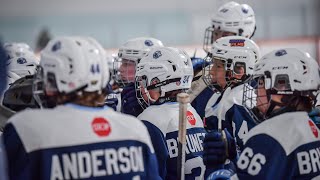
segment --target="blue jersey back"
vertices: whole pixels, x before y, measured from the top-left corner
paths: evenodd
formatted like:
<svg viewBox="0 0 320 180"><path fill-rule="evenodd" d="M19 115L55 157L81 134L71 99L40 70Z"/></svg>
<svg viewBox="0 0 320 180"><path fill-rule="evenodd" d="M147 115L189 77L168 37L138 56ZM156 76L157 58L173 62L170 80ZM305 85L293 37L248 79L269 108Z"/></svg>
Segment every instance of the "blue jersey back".
<svg viewBox="0 0 320 180"><path fill-rule="evenodd" d="M148 132L144 125L138 120L130 116L119 114L110 109L100 108L91 108L75 105L68 105L66 106L59 106L54 109L42 110L27 110L17 114L10 119L3 134L5 148L7 153L10 179L115 179L159 179L158 171L157 162Z"/></svg>
<svg viewBox="0 0 320 180"><path fill-rule="evenodd" d="M313 122L309 118L305 112L293 112L291 113L286 113L267 120L250 130L247 137L244 140L244 148L237 162L237 177L240 179L244 179L248 180L253 179L289 179L307 179L320 178L320 137L319 130Z"/></svg>
<svg viewBox="0 0 320 180"><path fill-rule="evenodd" d="M178 145L177 137L178 139L179 107L178 103L168 103L160 105L154 105L147 108L143 113L138 116L139 119L143 120L149 131L159 164L160 175L165 179L170 179L174 180L177 179L177 167ZM205 167L202 160L203 149L202 144L205 134L202 121L192 106L189 103L187 114L188 123L187 124L187 134L186 138L187 140L186 151L185 174L186 179L192 179L203 178Z"/></svg>

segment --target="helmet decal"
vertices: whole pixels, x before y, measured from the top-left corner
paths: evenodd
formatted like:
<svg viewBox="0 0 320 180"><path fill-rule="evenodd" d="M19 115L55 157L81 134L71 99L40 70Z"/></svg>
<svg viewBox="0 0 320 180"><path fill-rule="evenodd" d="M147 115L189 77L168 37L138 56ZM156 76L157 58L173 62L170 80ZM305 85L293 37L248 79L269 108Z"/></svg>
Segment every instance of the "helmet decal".
<svg viewBox="0 0 320 180"><path fill-rule="evenodd" d="M278 56L282 56L287 54L286 50L279 50L277 51L276 51L275 55Z"/></svg>
<svg viewBox="0 0 320 180"><path fill-rule="evenodd" d="M229 42L231 47L244 47L245 45L244 41L245 43L245 39L230 39Z"/></svg>
<svg viewBox="0 0 320 180"><path fill-rule="evenodd" d="M61 42L59 41L55 43L52 47L52 51L54 52L60 49L61 49Z"/></svg>
<svg viewBox="0 0 320 180"><path fill-rule="evenodd" d="M155 53L154 51L153 58L156 59L157 59L162 56L161 51L156 51Z"/></svg>
<svg viewBox="0 0 320 180"><path fill-rule="evenodd" d="M145 40L145 45L148 46L153 46L153 42L150 40Z"/></svg>
<svg viewBox="0 0 320 180"><path fill-rule="evenodd" d="M17 61L18 64L23 64L27 63L27 60L24 58L18 58Z"/></svg>

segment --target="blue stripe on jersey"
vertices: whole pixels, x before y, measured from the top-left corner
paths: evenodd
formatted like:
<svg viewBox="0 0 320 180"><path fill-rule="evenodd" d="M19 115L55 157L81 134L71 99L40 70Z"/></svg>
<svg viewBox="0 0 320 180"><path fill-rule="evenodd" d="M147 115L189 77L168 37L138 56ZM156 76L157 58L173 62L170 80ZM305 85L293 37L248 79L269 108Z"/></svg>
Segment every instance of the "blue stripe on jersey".
<svg viewBox="0 0 320 180"><path fill-rule="evenodd" d="M250 138L246 143L237 163L237 174L240 179L244 179L248 180L253 179L272 179L276 180L297 179L311 179L316 176L320 176L320 142L318 141L313 142L304 144L296 148L293 152L288 155L287 156L284 149L279 142L270 136L263 134L259 134Z"/></svg>
<svg viewBox="0 0 320 180"><path fill-rule="evenodd" d="M166 164L168 157L168 151L167 146L165 142L165 139L162 132L156 126L151 123L147 121L142 121L145 125L147 128L151 138L157 159L158 160L159 174L162 179L165 179L165 177L167 173L167 164Z"/></svg>
<svg viewBox="0 0 320 180"><path fill-rule="evenodd" d="M10 174L9 172L10 179L30 179L34 180L39 179L113 179L131 179L135 177L141 179L158 179L158 168L156 162L156 158L147 145L138 141L132 140L94 143L72 146L37 150L27 154L21 141L12 124L9 123L4 134L6 150L8 153L9 164Z"/></svg>

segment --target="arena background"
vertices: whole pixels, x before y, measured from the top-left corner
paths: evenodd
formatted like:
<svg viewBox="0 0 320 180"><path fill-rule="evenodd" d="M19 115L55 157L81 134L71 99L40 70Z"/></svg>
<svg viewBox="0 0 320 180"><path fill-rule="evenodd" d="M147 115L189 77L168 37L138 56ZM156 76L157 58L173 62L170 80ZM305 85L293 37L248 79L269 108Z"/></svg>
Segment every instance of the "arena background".
<svg viewBox="0 0 320 180"><path fill-rule="evenodd" d="M128 39L141 36L149 36L157 38L163 41L166 46L174 46L184 48L192 56L197 48L196 56L201 57L206 56L202 50L202 44L205 28L210 25L210 19L214 11L221 5L229 1L227 0L163 0L159 1L151 0L56 0L52 1L44 0L0 0L0 35L3 42L25 42L29 44L38 51L39 39L40 34L52 37L60 35L82 35L91 36L97 39L106 48L109 53L116 53L118 47ZM257 30L253 39L258 42L261 47L262 54L281 47L295 47L308 52L319 61L320 41L320 0L239 0L236 2L249 4L254 9L256 16Z"/></svg>

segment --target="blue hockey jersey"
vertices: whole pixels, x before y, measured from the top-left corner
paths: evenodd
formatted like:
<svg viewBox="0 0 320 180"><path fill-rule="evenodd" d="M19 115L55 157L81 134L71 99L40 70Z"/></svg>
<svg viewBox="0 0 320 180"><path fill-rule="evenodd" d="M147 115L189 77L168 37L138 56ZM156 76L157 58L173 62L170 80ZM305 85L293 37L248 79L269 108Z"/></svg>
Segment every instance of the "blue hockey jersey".
<svg viewBox="0 0 320 180"><path fill-rule="evenodd" d="M202 120L205 116L205 110L209 100L212 96L215 93L208 87L206 87L192 102L191 104L195 109L201 118Z"/></svg>
<svg viewBox="0 0 320 180"><path fill-rule="evenodd" d="M313 122L311 121L306 112L291 112L276 116L263 122L250 130L247 136L243 139L244 145L244 149L237 162L237 174L231 178L234 179L246 179L244 180L257 179L287 180L294 179L320 179L320 137L319 130Z"/></svg>
<svg viewBox="0 0 320 180"><path fill-rule="evenodd" d="M179 119L179 103L166 103L161 105L153 105L144 110L137 118L143 120L149 131L159 164L160 175L165 179L177 180L177 167L178 145L177 137L178 139ZM203 122L193 107L188 103L187 114L187 134L186 138L187 140L185 170L185 179L202 179L205 171L205 168L202 160L203 150L202 144L205 134L205 130L203 127Z"/></svg>
<svg viewBox="0 0 320 180"><path fill-rule="evenodd" d="M242 84L232 88L227 88L224 93L222 98L219 103L215 109L216 109L213 113L217 120L220 119L222 120L222 124L223 128L227 128L230 133L232 132L233 135L236 139L237 144L240 151L243 149L243 144L242 140L252 127L253 128L256 124L250 115L245 109L242 104L243 96L243 84ZM250 104L252 105L247 105L252 107L256 104Z"/></svg>
<svg viewBox="0 0 320 180"><path fill-rule="evenodd" d="M159 179L156 157L154 151L147 129L139 120L131 116L120 114L109 108L93 108L72 104L67 104L53 109L41 110L26 110L13 116L9 121L5 128L3 135L5 148L7 153L10 179L36 180L55 179Z"/></svg>

